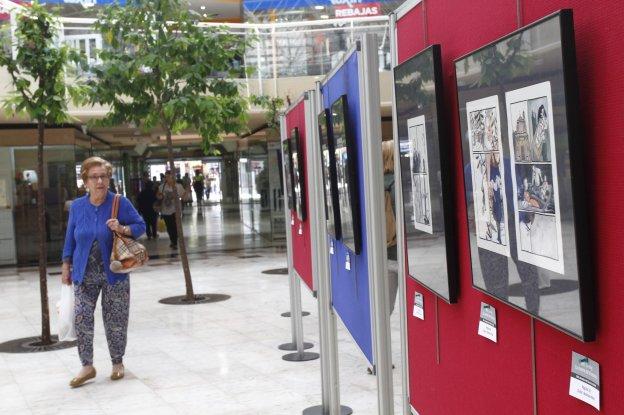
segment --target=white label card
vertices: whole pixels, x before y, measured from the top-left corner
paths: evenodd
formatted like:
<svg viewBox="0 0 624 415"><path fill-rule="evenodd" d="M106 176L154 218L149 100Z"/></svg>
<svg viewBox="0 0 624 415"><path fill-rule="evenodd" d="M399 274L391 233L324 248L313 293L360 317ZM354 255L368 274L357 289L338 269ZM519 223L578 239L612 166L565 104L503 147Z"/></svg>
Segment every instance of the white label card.
<svg viewBox="0 0 624 415"><path fill-rule="evenodd" d="M570 382L569 391L569 395L589 404L600 411L600 384L599 365L596 361L572 351L572 361Z"/></svg>
<svg viewBox="0 0 624 415"><path fill-rule="evenodd" d="M333 240L330 240L329 253L333 255L334 253L334 244Z"/></svg>
<svg viewBox="0 0 624 415"><path fill-rule="evenodd" d="M351 265L350 256L351 255L347 254L345 260L345 269L347 270L351 270Z"/></svg>
<svg viewBox="0 0 624 415"><path fill-rule="evenodd" d="M422 294L423 293L415 292L414 297L413 312L413 316L419 319L424 320L424 298Z"/></svg>
<svg viewBox="0 0 624 415"><path fill-rule="evenodd" d="M494 307L481 301L481 308L479 324L478 329L478 334L496 343L497 341L497 328L496 311Z"/></svg>

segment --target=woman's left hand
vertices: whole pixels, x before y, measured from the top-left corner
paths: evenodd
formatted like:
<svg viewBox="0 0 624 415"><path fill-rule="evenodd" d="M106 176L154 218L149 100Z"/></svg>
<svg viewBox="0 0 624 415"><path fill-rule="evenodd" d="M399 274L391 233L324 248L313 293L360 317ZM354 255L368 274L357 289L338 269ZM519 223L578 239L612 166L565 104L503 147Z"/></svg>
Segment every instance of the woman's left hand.
<svg viewBox="0 0 624 415"><path fill-rule="evenodd" d="M120 225L119 221L116 219L108 219L106 223L110 230L117 233L123 233L124 230L124 226Z"/></svg>

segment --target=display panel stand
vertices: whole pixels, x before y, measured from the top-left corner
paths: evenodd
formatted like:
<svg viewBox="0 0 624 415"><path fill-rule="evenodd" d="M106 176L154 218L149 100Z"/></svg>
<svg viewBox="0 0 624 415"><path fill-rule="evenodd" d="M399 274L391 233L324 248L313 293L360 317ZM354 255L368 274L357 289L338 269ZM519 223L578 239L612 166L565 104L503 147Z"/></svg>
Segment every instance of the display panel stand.
<svg viewBox="0 0 624 415"><path fill-rule="evenodd" d="M328 239L325 214L319 215L309 215L311 235L312 263L312 272L316 277L319 323L319 330L321 361L322 404L307 408L303 411L303 415L348 415L353 412L351 408L340 405L336 317L331 306L331 292L329 268L328 245ZM323 107L321 103L320 83L317 82L315 91L309 91L305 98L306 135L308 139L307 154L307 161L308 193L311 212L325 212L321 154L317 115Z"/></svg>
<svg viewBox="0 0 624 415"><path fill-rule="evenodd" d="M378 45L377 35L367 34L362 37L359 69L360 73L360 112L362 120L362 159L364 178L364 199L366 225L366 241L368 253L368 268L371 297L371 306L374 360L376 371L378 398L378 413L386 415L394 414L392 365L387 268L386 227L384 201L383 170L381 143L382 139L381 128Z"/></svg>
<svg viewBox="0 0 624 415"><path fill-rule="evenodd" d="M405 259L405 230L403 225L396 226L399 293L398 291L399 301L401 344L401 361L402 411L403 415L412 415L409 396L408 369L409 361L408 357L407 336L406 274ZM402 181L401 172L398 130L396 101L394 88L392 88L392 114L394 149L394 164L395 182L398 184L395 188L395 215L397 224L402 224L404 215L403 206ZM389 30L390 36L391 62L391 67L394 68L398 63L397 33L396 28L397 14L393 12L390 16ZM394 72L392 69L392 85L394 85Z"/></svg>
<svg viewBox="0 0 624 415"><path fill-rule="evenodd" d="M291 313L292 312L288 311L280 314L282 315L280 316L285 317L291 317ZM310 314L310 313L306 311L302 311L301 313L302 317L309 316Z"/></svg>
<svg viewBox="0 0 624 415"><path fill-rule="evenodd" d="M289 209L285 198L284 214L285 214L287 249L287 263L289 275L289 290L291 317L292 342L283 344L277 347L281 350L296 350L296 352L284 355L282 359L286 361L305 361L314 360L319 358L319 353L305 352L305 349L313 347L311 343L304 343L303 338L303 326L301 306L301 293L300 280L295 272L292 259L293 258L292 237L290 228L291 218L291 210ZM286 121L284 116L280 116L281 136L282 140L286 138ZM283 178L284 189L287 188L286 176L284 173Z"/></svg>

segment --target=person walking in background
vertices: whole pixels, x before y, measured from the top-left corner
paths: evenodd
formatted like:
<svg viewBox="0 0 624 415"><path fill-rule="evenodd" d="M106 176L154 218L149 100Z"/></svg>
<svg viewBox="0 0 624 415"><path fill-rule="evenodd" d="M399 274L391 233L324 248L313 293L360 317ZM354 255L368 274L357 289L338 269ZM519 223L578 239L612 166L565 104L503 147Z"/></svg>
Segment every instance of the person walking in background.
<svg viewBox="0 0 624 415"><path fill-rule="evenodd" d="M75 302L75 324L79 356L82 366L81 371L70 382L71 387L78 387L97 375L93 363L94 313L100 290L102 294L102 312L109 351L113 366L111 380L118 380L124 377L123 357L126 349L129 311L129 301L130 285L128 275L113 273L109 267L114 232L134 238L140 237L145 231L145 224L128 199L122 197L119 204L118 219L111 219L114 194L108 190L113 168L110 163L98 157L90 157L83 162L81 168L81 177L88 189L88 195L76 199L71 205L62 258L62 283L68 285L74 284Z"/></svg>
<svg viewBox="0 0 624 415"><path fill-rule="evenodd" d="M204 194L204 177L200 169L196 169L198 170L195 170L195 175L193 179L193 188L195 192L197 200L197 206L201 206L203 200Z"/></svg>
<svg viewBox="0 0 624 415"><path fill-rule="evenodd" d="M184 206L191 206L192 204L192 181L189 175L189 173L185 173L182 179L182 185L184 189L184 193L185 194L181 195L182 201Z"/></svg>
<svg viewBox="0 0 624 415"><path fill-rule="evenodd" d="M117 192L116 184L115 183L115 179L111 177L110 180L109 187L109 191L116 194Z"/></svg>
<svg viewBox="0 0 624 415"><path fill-rule="evenodd" d="M382 142L382 152L384 175L384 182L385 204L386 228L387 251L388 261L389 295L390 314L392 314L395 306L398 287L397 241L396 236L395 198L395 190L394 185L395 181L394 170L394 157L393 140Z"/></svg>
<svg viewBox="0 0 624 415"><path fill-rule="evenodd" d="M157 224L158 218L158 213L155 209L155 205L161 205L156 196L155 184L148 179L145 179L143 188L139 194L137 199L138 209L146 224L146 231L148 239L157 238L158 236Z"/></svg>
<svg viewBox="0 0 624 415"><path fill-rule="evenodd" d="M175 213L176 210L175 203L179 203L179 199L184 193L184 189L182 185L176 182L173 175L168 171L165 175L164 182L160 186L156 197L161 201L161 216L165 222L168 235L170 239L170 248L177 249L178 236ZM178 195L178 200L176 200L174 193L174 185Z"/></svg>

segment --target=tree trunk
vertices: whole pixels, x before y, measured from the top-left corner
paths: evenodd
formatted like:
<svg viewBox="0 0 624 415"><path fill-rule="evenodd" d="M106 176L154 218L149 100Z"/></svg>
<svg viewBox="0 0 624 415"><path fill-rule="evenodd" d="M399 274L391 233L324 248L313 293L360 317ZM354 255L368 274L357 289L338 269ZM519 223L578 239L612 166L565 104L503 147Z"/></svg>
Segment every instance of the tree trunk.
<svg viewBox="0 0 624 415"><path fill-rule="evenodd" d="M194 302L195 298L193 288L192 280L188 261L181 217L182 209L181 210L180 196L177 191L177 187L175 184L173 187L175 203L175 217L178 236L178 247L183 269L186 287L186 297L189 302ZM173 148L172 143L171 132L168 128L166 131L168 155L168 160L171 174L173 175L174 181L176 178L176 172L173 155Z"/></svg>
<svg viewBox="0 0 624 415"><path fill-rule="evenodd" d="M44 192L44 164L43 160L44 150L44 137L45 125L43 121L38 120L38 140L37 191L38 228L39 238L39 273L40 287L42 327L41 342L44 346L52 344L50 329L50 322L48 298L47 285L47 248L46 243L48 236L46 230L46 219L45 214L46 210Z"/></svg>

